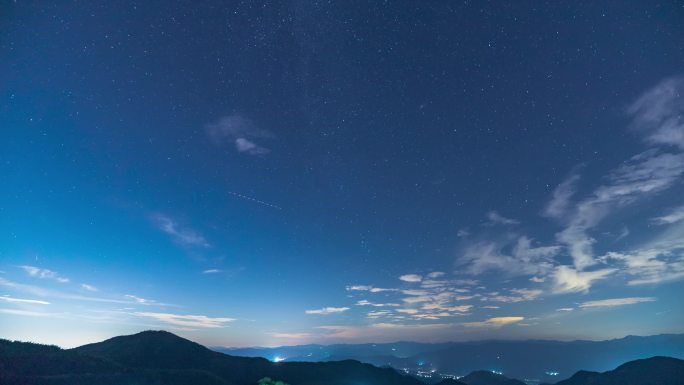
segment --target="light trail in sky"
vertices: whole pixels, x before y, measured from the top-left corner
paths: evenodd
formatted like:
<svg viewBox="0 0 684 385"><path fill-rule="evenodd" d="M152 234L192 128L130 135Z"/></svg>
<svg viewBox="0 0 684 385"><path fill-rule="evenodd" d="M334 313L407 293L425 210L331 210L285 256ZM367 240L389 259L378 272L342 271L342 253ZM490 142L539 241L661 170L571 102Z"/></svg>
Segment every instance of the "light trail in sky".
<svg viewBox="0 0 684 385"><path fill-rule="evenodd" d="M259 204L273 208L278 210L282 210L282 208L276 205L272 204L241 194L235 192L229 191L228 193L234 196L254 202Z"/></svg>

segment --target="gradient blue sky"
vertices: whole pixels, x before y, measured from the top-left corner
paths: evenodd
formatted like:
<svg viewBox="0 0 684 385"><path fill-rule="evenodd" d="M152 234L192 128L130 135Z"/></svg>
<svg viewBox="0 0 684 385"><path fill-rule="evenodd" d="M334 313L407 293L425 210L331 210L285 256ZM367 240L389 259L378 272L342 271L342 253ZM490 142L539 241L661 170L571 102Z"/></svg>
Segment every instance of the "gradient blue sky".
<svg viewBox="0 0 684 385"><path fill-rule="evenodd" d="M205 344L230 346L409 340L434 341L504 338L605 339L627 335L684 332L684 117L684 26L684 8L671 2L614 1L502 5L498 3L416 1L262 2L22 2L0 4L0 176L0 337L71 346L146 329L167 329Z"/></svg>

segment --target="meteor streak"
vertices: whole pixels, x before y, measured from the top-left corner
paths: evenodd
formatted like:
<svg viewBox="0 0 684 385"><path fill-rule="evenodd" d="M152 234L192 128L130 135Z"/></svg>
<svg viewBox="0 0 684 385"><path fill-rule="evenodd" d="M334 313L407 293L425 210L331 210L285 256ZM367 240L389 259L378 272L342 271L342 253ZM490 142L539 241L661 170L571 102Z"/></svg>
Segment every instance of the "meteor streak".
<svg viewBox="0 0 684 385"><path fill-rule="evenodd" d="M235 192L229 191L228 193L234 196L254 202L259 204L273 208L278 210L282 210L282 208L276 205L271 204L251 197L240 194Z"/></svg>

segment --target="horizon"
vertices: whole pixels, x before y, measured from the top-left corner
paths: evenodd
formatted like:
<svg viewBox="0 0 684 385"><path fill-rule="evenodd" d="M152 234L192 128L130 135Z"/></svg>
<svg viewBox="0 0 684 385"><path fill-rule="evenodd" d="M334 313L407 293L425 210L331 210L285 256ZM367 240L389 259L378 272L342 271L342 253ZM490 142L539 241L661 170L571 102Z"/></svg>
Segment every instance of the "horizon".
<svg viewBox="0 0 684 385"><path fill-rule="evenodd" d="M10 4L1 5L0 116L0 337L73 347L146 328L164 329L207 346L235 347L384 343L406 338L423 343L483 340L607 340L629 335L684 334L684 96L683 6L634 2L602 4L482 4L466 2L210 2L206 3L126 2Z"/></svg>
<svg viewBox="0 0 684 385"><path fill-rule="evenodd" d="M231 350L260 349L271 349L295 347L316 346L326 347L331 346L377 345L410 344L434 345L445 344L493 343L548 342L572 343L577 342L605 342L625 339L630 338L650 338L655 337L684 335L684 333L664 333L649 335L628 335L607 339L590 340L582 339L563 340L545 339L489 339L467 340L457 340L437 342L424 342L405 340L399 340L387 342L378 342L344 343L319 344L313 343L309 344L287 345L263 346L232 346L206 345L192 339L184 337L180 334L162 329L146 329L129 334L109 336L101 340L87 342L80 345L68 347L52 344L44 344L39 342L27 340L15 340L7 339L8 341L19 342L27 342L47 345L56 346L62 349L71 349L90 344L102 342L119 337L129 337L150 332L164 332L189 341L197 343L211 350L218 348L222 349Z"/></svg>

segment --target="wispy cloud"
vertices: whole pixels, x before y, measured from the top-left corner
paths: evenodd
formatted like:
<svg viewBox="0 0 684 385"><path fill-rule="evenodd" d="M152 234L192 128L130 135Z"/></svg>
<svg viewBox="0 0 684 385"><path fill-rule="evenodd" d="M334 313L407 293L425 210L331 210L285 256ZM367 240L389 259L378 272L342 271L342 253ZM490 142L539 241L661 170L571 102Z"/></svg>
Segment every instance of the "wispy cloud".
<svg viewBox="0 0 684 385"><path fill-rule="evenodd" d="M348 291L368 291L372 293L389 292L399 291L399 289L393 288L383 288L375 287L368 285L351 285L346 287L347 292Z"/></svg>
<svg viewBox="0 0 684 385"><path fill-rule="evenodd" d="M505 217L500 214L496 211L489 211L487 214L487 218L490 224L512 225L516 225L520 223L518 220L513 219Z"/></svg>
<svg viewBox="0 0 684 385"><path fill-rule="evenodd" d="M136 303L141 304L152 304L156 302L156 301L149 299L142 298L134 295L128 294L127 294L123 296L132 300Z"/></svg>
<svg viewBox="0 0 684 385"><path fill-rule="evenodd" d="M12 309L0 308L0 313L13 315L28 316L32 317L53 318L64 318L64 314L56 313L38 312L19 309Z"/></svg>
<svg viewBox="0 0 684 385"><path fill-rule="evenodd" d="M203 235L189 228L182 227L174 220L168 216L161 214L155 214L150 217L158 229L172 237L174 241L180 244L188 246L194 246L206 248L210 247L210 245Z"/></svg>
<svg viewBox="0 0 684 385"><path fill-rule="evenodd" d="M288 339L296 339L296 340L309 338L313 335L311 333L301 332L290 333L282 332L273 332L268 334L273 338Z"/></svg>
<svg viewBox="0 0 684 385"><path fill-rule="evenodd" d="M24 284L11 281L0 277L0 286L4 286L23 293L43 298L55 298L78 301L96 302L122 304L139 304L163 306L177 306L177 305L161 303L155 301L142 299L142 298L134 296L123 296L127 299L104 297L97 297L81 295L58 290L42 288L37 286Z"/></svg>
<svg viewBox="0 0 684 385"><path fill-rule="evenodd" d="M26 299L16 298L5 295L6 296L0 296L0 301L3 301L11 303L33 304L45 305L49 305L51 303L49 302L40 300L30 299Z"/></svg>
<svg viewBox="0 0 684 385"><path fill-rule="evenodd" d="M499 328L503 326L523 321L526 317L518 316L507 316L503 317L496 317L490 318L484 321L476 322L469 322L461 324L467 327L488 328Z"/></svg>
<svg viewBox="0 0 684 385"><path fill-rule="evenodd" d="M219 269L208 269L201 272L204 274L215 274L220 273L223 271Z"/></svg>
<svg viewBox="0 0 684 385"><path fill-rule="evenodd" d="M553 292L558 293L587 292L595 281L601 280L606 278L618 270L614 268L608 268L591 271L578 271L570 266L562 265L556 268L552 275L554 283Z"/></svg>
<svg viewBox="0 0 684 385"><path fill-rule="evenodd" d="M576 186L581 177L577 174L573 174L555 188L551 199L544 210L544 215L553 218L561 218L566 215L573 196L576 192Z"/></svg>
<svg viewBox="0 0 684 385"><path fill-rule="evenodd" d="M227 142L232 142L238 152L251 155L265 155L271 152L269 149L257 143L257 140L271 139L275 136L270 131L257 127L253 121L248 118L238 114L235 114L224 117L213 123L207 125L207 131L209 135L216 143L221 144Z"/></svg>
<svg viewBox="0 0 684 385"><path fill-rule="evenodd" d="M646 133L646 140L652 144L676 146L684 150L684 101L682 95L684 95L684 77L675 77L663 81L644 94L628 108L628 112L633 118L632 126L637 130Z"/></svg>
<svg viewBox="0 0 684 385"><path fill-rule="evenodd" d="M312 310L306 310L305 312L306 314L319 315L326 315L344 312L350 309L349 307L324 307L324 308Z"/></svg>
<svg viewBox="0 0 684 385"><path fill-rule="evenodd" d="M360 300L358 301L357 301L356 305L361 306L385 307L397 307L402 305L395 303L374 303L367 300Z"/></svg>
<svg viewBox="0 0 684 385"><path fill-rule="evenodd" d="M514 303L534 300L538 298L543 294L543 290L537 289L518 288L516 289L511 289L508 294L501 294L497 292L490 293L480 298L483 301L488 301L510 303Z"/></svg>
<svg viewBox="0 0 684 385"><path fill-rule="evenodd" d="M388 317L395 320L406 319L417 321L424 321L437 320L444 317L461 316L467 314L474 306L460 302L472 299L479 295L471 294L469 286L478 284L478 281L470 279L446 279L446 273L437 271L429 273L424 277L417 274L407 274L400 276L398 280L419 285L412 289L388 289L389 293L394 293L405 296L400 299L404 307L397 309L371 312L370 317L374 318L383 317ZM359 301L355 304L362 306L393 307L401 306L395 302L385 303L374 303L364 299ZM370 285L356 285L346 287L351 291L371 291L375 288Z"/></svg>
<svg viewBox="0 0 684 385"><path fill-rule="evenodd" d="M424 324L410 324L388 323L376 323L371 325L372 328L381 329L387 329L407 331L428 330L432 330L443 329L448 328L452 326L451 324L442 323L440 324L436 323Z"/></svg>
<svg viewBox="0 0 684 385"><path fill-rule="evenodd" d="M87 291L94 292L98 292L99 290L95 287L91 285L83 283L82 285L81 283L81 288Z"/></svg>
<svg viewBox="0 0 684 385"><path fill-rule="evenodd" d="M422 276L417 274L407 274L400 276L399 279L406 282L410 282L412 283L419 282L422 280Z"/></svg>
<svg viewBox="0 0 684 385"><path fill-rule="evenodd" d="M388 310L380 310L378 311L372 311L367 313L367 317L370 318L377 318L389 316L392 312Z"/></svg>
<svg viewBox="0 0 684 385"><path fill-rule="evenodd" d="M655 284L684 278L684 222L678 222L665 227L664 231L657 234L652 238L636 246L631 251L621 252L609 252L602 259L621 264L623 273L631 277L628 283L632 285Z"/></svg>
<svg viewBox="0 0 684 385"><path fill-rule="evenodd" d="M684 220L684 206L680 206L673 209L667 214L663 216L654 218L653 217L652 221L657 224L671 224L679 222Z"/></svg>
<svg viewBox="0 0 684 385"><path fill-rule="evenodd" d="M170 325L182 327L195 328L220 328L227 327L227 324L235 320L234 318L222 317L211 317L203 315L190 315L166 313L148 312L134 312L133 315L150 318Z"/></svg>
<svg viewBox="0 0 684 385"><path fill-rule="evenodd" d="M587 233L602 221L606 215L617 208L625 206L669 188L684 174L684 154L663 153L653 150L649 150L633 157L627 162L613 171L608 178L608 183L599 187L590 195L578 203L567 219L567 227L558 234L558 240L568 246L571 255L576 269L581 270L596 263L593 253L592 246L595 240Z"/></svg>
<svg viewBox="0 0 684 385"><path fill-rule="evenodd" d="M508 275L545 275L553 268L554 264L553 258L563 249L558 245L545 246L533 246L533 240L525 236L517 238L506 237L502 240L483 241L472 243L466 247L462 255L458 259L455 265L464 267L468 273L478 275L491 270L501 271Z"/></svg>
<svg viewBox="0 0 684 385"><path fill-rule="evenodd" d="M44 279L51 279L61 283L68 283L70 280L67 278L61 276L56 272L50 270L28 265L20 266L29 276Z"/></svg>
<svg viewBox="0 0 684 385"><path fill-rule="evenodd" d="M617 298L600 300L588 301L580 304L579 307L582 308L606 308L622 306L629 305L646 302L652 302L657 300L653 297L629 297L627 298Z"/></svg>

